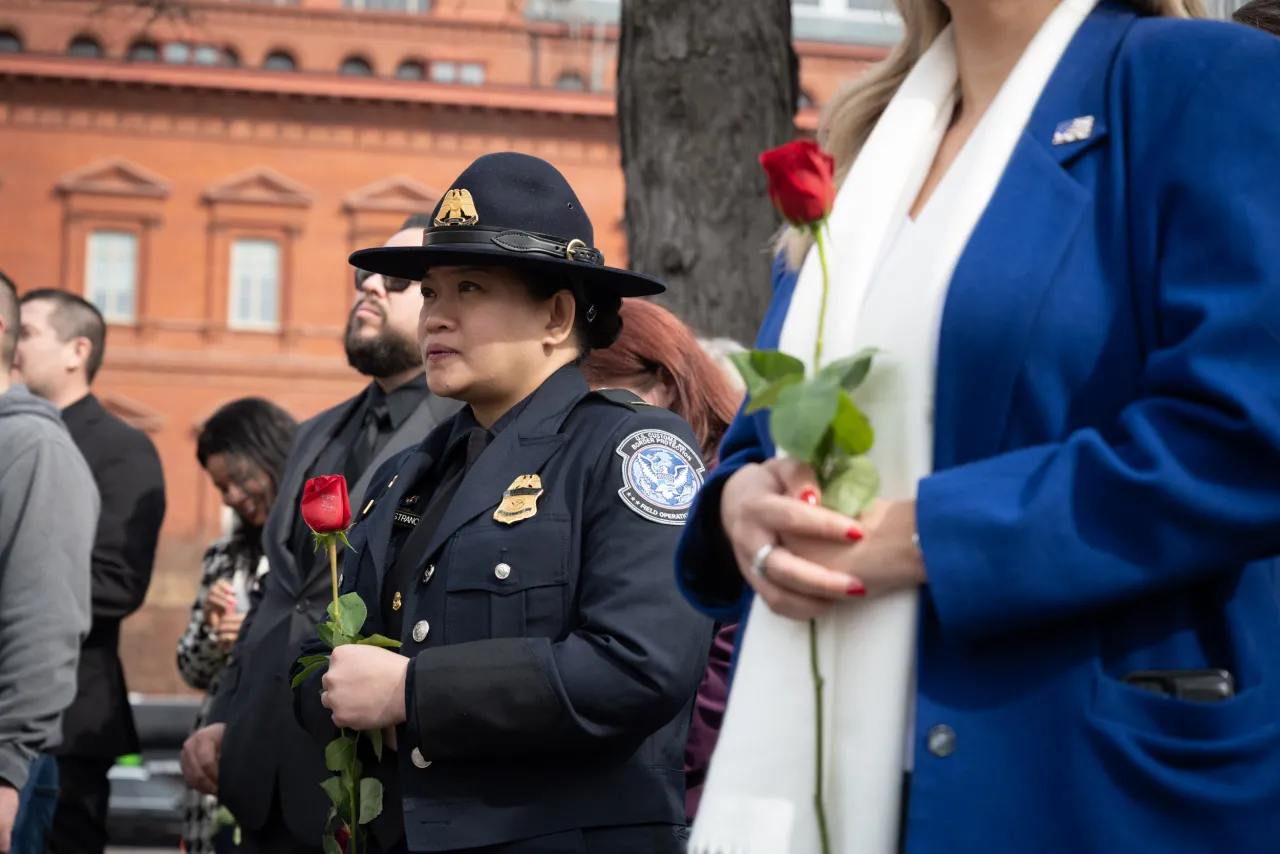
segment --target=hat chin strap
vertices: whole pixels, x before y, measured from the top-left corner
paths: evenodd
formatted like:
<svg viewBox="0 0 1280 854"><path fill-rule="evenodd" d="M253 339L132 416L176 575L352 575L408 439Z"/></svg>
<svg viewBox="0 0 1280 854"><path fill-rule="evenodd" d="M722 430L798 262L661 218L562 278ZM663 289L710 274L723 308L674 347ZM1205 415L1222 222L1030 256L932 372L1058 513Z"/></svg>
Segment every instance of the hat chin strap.
<svg viewBox="0 0 1280 854"><path fill-rule="evenodd" d="M563 240L559 238L515 229L503 229L481 226L453 227L426 229L423 233L423 246L462 245L482 246L495 245L508 252L526 255L541 255L594 266L604 266L604 256L600 250L589 247L580 239Z"/></svg>

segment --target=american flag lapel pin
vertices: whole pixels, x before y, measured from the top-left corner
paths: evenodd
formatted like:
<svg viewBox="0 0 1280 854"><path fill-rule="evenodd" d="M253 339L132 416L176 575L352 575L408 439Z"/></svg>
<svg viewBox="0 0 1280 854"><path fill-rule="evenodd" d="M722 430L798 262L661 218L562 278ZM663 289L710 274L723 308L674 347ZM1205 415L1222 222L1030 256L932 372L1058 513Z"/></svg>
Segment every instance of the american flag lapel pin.
<svg viewBox="0 0 1280 854"><path fill-rule="evenodd" d="M1055 130L1052 141L1053 146L1069 144L1086 140L1092 135L1095 123L1094 116L1084 116L1060 123Z"/></svg>

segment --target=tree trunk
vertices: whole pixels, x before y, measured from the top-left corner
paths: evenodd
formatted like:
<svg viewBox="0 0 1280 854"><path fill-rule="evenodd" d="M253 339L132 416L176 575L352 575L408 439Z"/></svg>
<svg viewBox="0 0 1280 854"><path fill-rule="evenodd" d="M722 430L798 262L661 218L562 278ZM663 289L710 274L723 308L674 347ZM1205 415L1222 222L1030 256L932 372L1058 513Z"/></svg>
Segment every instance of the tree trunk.
<svg viewBox="0 0 1280 854"><path fill-rule="evenodd" d="M623 0L618 67L618 117L622 163L626 185L625 224L630 268L663 278L671 288L660 300L703 335L730 336L749 346L771 298L771 243L781 223L768 198L759 153L793 139L799 70L791 39L791 0Z"/></svg>

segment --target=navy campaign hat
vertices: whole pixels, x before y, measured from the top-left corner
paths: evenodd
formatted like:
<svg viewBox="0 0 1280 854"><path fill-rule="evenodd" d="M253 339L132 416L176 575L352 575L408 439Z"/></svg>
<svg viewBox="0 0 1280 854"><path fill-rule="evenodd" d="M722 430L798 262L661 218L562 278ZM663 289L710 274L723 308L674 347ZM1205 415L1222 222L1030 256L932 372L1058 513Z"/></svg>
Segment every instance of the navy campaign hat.
<svg viewBox="0 0 1280 854"><path fill-rule="evenodd" d="M548 162L522 153L502 152L479 157L455 180L435 209L420 246L371 248L357 251L349 256L351 266L373 273L419 281L429 267L440 265L497 265L528 269L577 281L587 293L602 291L619 298L657 295L666 291L666 284L653 277L605 265L603 253L593 247L593 227L585 209L563 175Z"/></svg>

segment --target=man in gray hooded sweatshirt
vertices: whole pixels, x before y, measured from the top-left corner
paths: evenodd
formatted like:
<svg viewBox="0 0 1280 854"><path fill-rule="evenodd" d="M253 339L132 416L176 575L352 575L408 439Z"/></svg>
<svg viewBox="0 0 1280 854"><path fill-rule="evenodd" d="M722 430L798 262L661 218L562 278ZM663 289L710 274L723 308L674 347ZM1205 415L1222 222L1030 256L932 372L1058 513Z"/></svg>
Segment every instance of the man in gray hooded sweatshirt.
<svg viewBox="0 0 1280 854"><path fill-rule="evenodd" d="M53 802L32 801L34 785L23 790L38 754L59 742L61 713L74 698L79 648L90 627L90 565L99 512L99 493L89 469L52 404L9 382L19 329L18 299L12 282L0 272L0 850L43 850L43 838L52 815ZM12 840L22 792L22 826Z"/></svg>

